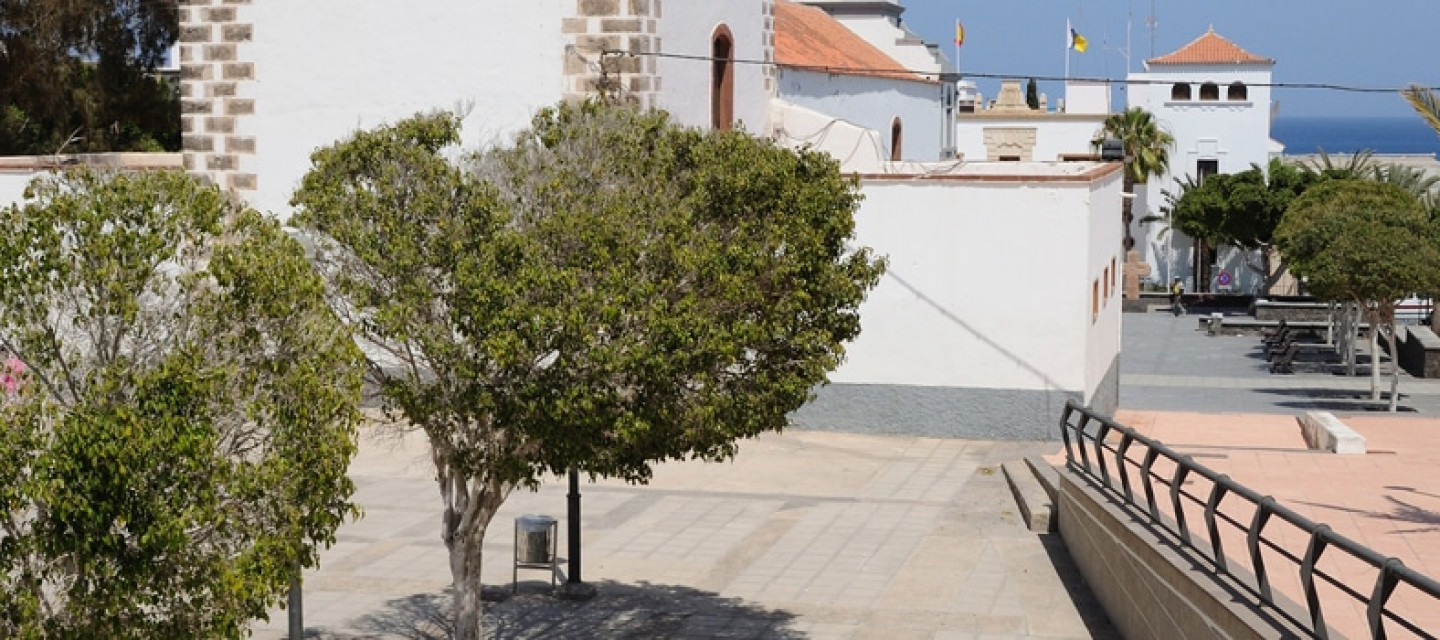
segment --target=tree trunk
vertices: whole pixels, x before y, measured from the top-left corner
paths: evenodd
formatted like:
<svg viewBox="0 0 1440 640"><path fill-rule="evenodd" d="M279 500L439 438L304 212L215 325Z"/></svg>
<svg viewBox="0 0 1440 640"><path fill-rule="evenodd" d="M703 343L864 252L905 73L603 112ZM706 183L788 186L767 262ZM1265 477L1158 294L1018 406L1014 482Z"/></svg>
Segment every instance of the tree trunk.
<svg viewBox="0 0 1440 640"><path fill-rule="evenodd" d="M1131 223L1133 219L1133 209L1134 197L1129 198L1122 198L1122 224L1124 235L1123 248L1126 252L1133 248L1134 242L1131 232ZM1127 169L1123 181L1122 187L1125 193L1134 195L1136 182L1130 177Z"/></svg>
<svg viewBox="0 0 1440 640"><path fill-rule="evenodd" d="M1371 378L1371 401L1380 400L1380 382L1379 341L1378 342L1379 324L1377 314L1372 313L1370 319Z"/></svg>
<svg viewBox="0 0 1440 640"><path fill-rule="evenodd" d="M1394 315L1392 310L1388 323L1387 340L1392 366L1391 365L1390 396L1388 410L1393 413L1398 411L1398 382L1399 378L1398 373L1399 369L1397 360L1398 356L1394 323Z"/></svg>
<svg viewBox="0 0 1440 640"><path fill-rule="evenodd" d="M1355 349L1355 344L1359 339L1359 324L1354 315L1359 313L1359 307L1354 303L1345 303L1345 327L1344 331L1345 343L1345 374L1354 378L1356 361L1359 357L1358 349Z"/></svg>
<svg viewBox="0 0 1440 640"><path fill-rule="evenodd" d="M445 445L432 437L432 458L437 468L437 480L445 507L442 519L442 538L448 549L452 578L454 613L454 626L452 637L458 640L478 640L483 636L482 565L482 548L485 531L510 490L494 477L470 478L449 466Z"/></svg>
<svg viewBox="0 0 1440 640"><path fill-rule="evenodd" d="M1335 346L1335 329L1336 319L1335 310L1336 306L1333 302L1328 305L1326 328L1326 333L1325 342L1326 346Z"/></svg>
<svg viewBox="0 0 1440 640"><path fill-rule="evenodd" d="M479 640L483 635L483 609L481 573L484 530L483 526L477 533L456 538L448 545L454 601L454 639L459 640Z"/></svg>

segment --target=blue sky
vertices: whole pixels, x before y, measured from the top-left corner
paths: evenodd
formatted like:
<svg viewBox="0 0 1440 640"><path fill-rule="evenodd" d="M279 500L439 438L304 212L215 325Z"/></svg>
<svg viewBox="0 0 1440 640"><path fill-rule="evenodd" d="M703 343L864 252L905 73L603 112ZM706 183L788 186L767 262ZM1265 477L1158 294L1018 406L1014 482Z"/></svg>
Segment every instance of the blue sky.
<svg viewBox="0 0 1440 640"><path fill-rule="evenodd" d="M1440 0L1207 0L1186 2L1170 0L900 0L906 8L902 21L930 42L944 43L945 55L954 58L953 33L956 18L965 24L966 38L960 53L961 71L1028 76L1064 76L1065 19L1090 41L1087 53L1071 53L1071 76L1124 78L1127 13L1131 18L1131 69L1139 70L1152 53L1150 31L1146 23L1153 4L1157 21L1153 53L1160 56L1181 47L1214 26L1215 31L1255 54L1276 59L1274 82L1315 82L1372 87L1397 87L1412 83L1440 87ZM1396 93L1353 94L1324 90L1281 89L1276 91L1281 116L1411 116L1413 112ZM995 96L998 80L975 79L986 96ZM1060 84L1041 83L1041 90L1056 98L1060 95ZM1116 93L1117 107L1123 106L1123 94Z"/></svg>

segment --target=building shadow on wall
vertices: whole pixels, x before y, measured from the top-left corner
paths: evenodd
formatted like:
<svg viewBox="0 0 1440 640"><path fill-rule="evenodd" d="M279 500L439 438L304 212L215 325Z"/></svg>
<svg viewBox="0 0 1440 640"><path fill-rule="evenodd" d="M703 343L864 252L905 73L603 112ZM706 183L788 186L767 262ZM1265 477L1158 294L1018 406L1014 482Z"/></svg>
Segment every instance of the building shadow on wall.
<svg viewBox="0 0 1440 640"><path fill-rule="evenodd" d="M1062 583L1070 600L1078 612L1091 638L1097 640L1120 640L1123 638L1110 621L1103 607L1090 589L1086 587L1084 577L1071 556L1065 543L1058 533L1045 533L1038 536Z"/></svg>
<svg viewBox="0 0 1440 640"><path fill-rule="evenodd" d="M805 638L806 634L791 628L795 615L685 586L607 581L592 583L598 594L589 601L567 601L549 595L547 583L543 589L523 582L520 594L495 602L486 602L484 619L485 637L498 640L587 638L594 637L629 639L680 637L758 637L788 639ZM448 590L441 593L423 593L388 601L382 610L352 620L346 625L362 635L413 640L442 640L452 637L452 596ZM315 637L344 637L322 632Z"/></svg>

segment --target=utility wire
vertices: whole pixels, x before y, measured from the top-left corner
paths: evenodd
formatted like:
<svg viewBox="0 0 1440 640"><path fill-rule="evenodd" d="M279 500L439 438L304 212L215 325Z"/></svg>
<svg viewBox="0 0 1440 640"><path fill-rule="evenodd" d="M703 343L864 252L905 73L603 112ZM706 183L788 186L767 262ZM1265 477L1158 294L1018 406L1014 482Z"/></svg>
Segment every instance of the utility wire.
<svg viewBox="0 0 1440 640"><path fill-rule="evenodd" d="M1133 85L1172 85L1174 80L1148 79L1116 79L1105 77L1056 76L973 72L946 72L924 71L901 68L877 68L782 64L772 61L732 58L721 59L709 56L660 52L637 52L609 49L603 49L601 56L620 56L645 57L710 62L721 60L735 64L784 67L809 71L840 74L863 74L880 75L911 74L922 77L939 79L943 76L992 79L1032 78L1038 81L1072 81ZM1250 87L1264 87L1282 89L1303 89L1324 90L1357 93L1396 93L1411 87L1369 87L1319 82L1272 82L1268 83L1245 83ZM1440 86L1434 87L1418 87L1423 90L1440 91Z"/></svg>

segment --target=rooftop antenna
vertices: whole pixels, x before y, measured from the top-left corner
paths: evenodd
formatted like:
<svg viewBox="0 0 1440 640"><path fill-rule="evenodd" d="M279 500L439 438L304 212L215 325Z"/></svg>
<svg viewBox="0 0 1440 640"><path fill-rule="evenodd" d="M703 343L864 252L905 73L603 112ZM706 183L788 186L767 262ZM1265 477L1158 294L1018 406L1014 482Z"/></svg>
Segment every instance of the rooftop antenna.
<svg viewBox="0 0 1440 640"><path fill-rule="evenodd" d="M1125 60L1125 74L1128 75L1131 70L1131 29L1133 16L1127 13L1126 43L1123 48L1108 46L1108 31L1105 32L1106 43L1103 48L1108 51L1113 51L1122 56Z"/></svg>
<svg viewBox="0 0 1440 640"><path fill-rule="evenodd" d="M1155 10L1155 0L1151 0L1151 10L1146 22L1148 28L1150 33L1150 52L1149 57L1155 57L1155 44L1158 21Z"/></svg>

